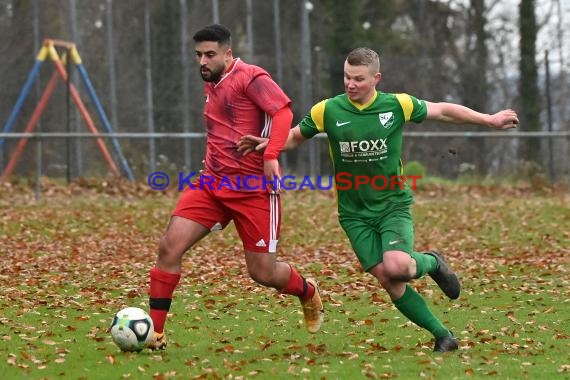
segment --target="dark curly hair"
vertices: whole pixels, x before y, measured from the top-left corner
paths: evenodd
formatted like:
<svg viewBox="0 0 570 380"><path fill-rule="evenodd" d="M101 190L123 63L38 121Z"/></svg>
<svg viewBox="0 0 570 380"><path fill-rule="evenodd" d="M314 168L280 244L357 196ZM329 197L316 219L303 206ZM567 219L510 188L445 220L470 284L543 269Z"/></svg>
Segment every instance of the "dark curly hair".
<svg viewBox="0 0 570 380"><path fill-rule="evenodd" d="M205 27L194 34L193 38L195 42L200 42L209 41L218 42L219 45L226 45L231 46L231 33L229 29L224 26L220 24L213 24Z"/></svg>

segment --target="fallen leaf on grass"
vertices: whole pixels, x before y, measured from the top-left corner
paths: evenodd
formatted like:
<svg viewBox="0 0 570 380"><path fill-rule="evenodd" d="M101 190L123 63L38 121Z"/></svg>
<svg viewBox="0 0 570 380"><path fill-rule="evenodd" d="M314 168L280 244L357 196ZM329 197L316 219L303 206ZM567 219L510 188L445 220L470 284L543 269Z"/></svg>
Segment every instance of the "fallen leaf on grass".
<svg viewBox="0 0 570 380"><path fill-rule="evenodd" d="M10 365L15 365L16 363L16 355L12 354L9 354L8 356L7 363Z"/></svg>

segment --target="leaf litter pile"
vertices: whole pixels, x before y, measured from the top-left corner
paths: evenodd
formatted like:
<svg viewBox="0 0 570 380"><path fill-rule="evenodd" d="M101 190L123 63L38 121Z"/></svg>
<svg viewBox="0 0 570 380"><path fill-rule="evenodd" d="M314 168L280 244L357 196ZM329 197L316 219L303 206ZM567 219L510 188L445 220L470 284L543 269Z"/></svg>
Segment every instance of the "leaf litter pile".
<svg viewBox="0 0 570 380"><path fill-rule="evenodd" d="M429 334L410 323L394 309L388 297L371 276L363 273L337 220L334 195L330 192L293 191L282 194L283 215L278 257L294 265L305 277L316 277L321 285L327 315L322 330L314 335L306 334L298 301L257 285L247 276L239 239L232 226L206 238L185 255L182 282L177 290L166 329L170 347L164 352L121 353L110 339L108 328L114 313L126 305L147 308L148 271L156 258L157 245L179 193L150 191L144 184L79 180L65 186L44 182L41 200L35 201L28 185L0 184L0 278L2 283L0 325L0 374L4 378L126 378L144 375L150 378L269 378L283 373L301 378L333 378L488 377L507 378L566 377L570 375L570 201L565 189L516 187L432 186L417 190L414 210L417 250L440 249L460 277L464 288L458 301L449 302L429 277L411 282L439 318L460 338L460 351L441 356L432 353L433 342Z"/></svg>

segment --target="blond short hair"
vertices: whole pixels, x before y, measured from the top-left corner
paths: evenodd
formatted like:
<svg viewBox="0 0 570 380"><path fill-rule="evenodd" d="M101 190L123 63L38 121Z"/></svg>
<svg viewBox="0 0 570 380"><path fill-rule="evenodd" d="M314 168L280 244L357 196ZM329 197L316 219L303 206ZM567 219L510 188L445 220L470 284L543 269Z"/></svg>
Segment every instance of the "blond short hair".
<svg viewBox="0 0 570 380"><path fill-rule="evenodd" d="M380 72L380 62L379 55L373 50L369 48L365 47L360 47L351 51L348 55L346 60L350 65L357 66L369 66L371 73L375 73Z"/></svg>

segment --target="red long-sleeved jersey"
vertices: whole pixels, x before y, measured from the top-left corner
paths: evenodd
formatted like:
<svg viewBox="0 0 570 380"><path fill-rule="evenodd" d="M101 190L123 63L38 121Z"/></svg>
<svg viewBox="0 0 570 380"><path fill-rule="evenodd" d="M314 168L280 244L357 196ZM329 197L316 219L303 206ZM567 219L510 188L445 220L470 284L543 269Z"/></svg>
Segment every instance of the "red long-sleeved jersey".
<svg viewBox="0 0 570 380"><path fill-rule="evenodd" d="M205 83L205 92L206 100L204 110L204 116L207 132L207 142L205 166L204 174L219 177L226 177L232 181L237 176L263 176L263 158L268 159L277 158L288 136L292 115L284 123L279 111L285 108L289 109L291 101L279 86L273 81L268 73L260 67L243 62L239 58L234 60L218 83L209 82ZM270 142L264 154L254 153L243 156L241 152L237 152L237 143L243 135L252 135L264 137L269 137ZM278 113L280 123L272 118Z"/></svg>

